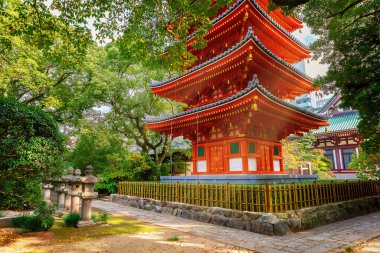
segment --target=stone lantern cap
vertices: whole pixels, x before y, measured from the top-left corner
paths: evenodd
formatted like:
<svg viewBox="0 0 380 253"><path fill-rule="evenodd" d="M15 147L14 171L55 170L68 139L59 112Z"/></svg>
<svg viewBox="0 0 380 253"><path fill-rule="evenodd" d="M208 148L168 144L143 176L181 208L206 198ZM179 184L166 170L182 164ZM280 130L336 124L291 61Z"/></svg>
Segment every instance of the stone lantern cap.
<svg viewBox="0 0 380 253"><path fill-rule="evenodd" d="M81 173L81 170L77 169L75 171L75 177L74 175L71 179L71 182L77 183L81 182L81 175L80 177Z"/></svg>
<svg viewBox="0 0 380 253"><path fill-rule="evenodd" d="M91 165L88 165L86 168L86 172L84 177L81 178L81 182L87 184L94 184L102 181L102 179L95 176L92 174L94 173L93 168Z"/></svg>
<svg viewBox="0 0 380 253"><path fill-rule="evenodd" d="M73 177L74 171L74 170L71 166L68 170L68 175L67 175L63 177L62 178L64 182L68 182L72 181L72 180L74 176Z"/></svg>
<svg viewBox="0 0 380 253"><path fill-rule="evenodd" d="M46 178L43 180L47 183L49 183L53 181L53 180L50 173L48 173L47 175L46 173Z"/></svg>

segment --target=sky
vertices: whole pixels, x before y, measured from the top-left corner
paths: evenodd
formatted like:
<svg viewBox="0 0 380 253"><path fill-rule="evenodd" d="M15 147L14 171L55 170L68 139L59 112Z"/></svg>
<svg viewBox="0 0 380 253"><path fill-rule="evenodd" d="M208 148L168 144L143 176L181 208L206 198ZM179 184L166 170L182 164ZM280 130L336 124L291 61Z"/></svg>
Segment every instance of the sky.
<svg viewBox="0 0 380 253"><path fill-rule="evenodd" d="M314 78L318 76L318 75L322 76L326 73L328 66L327 64L322 64L317 61L309 60L309 63L305 60L306 74ZM301 29L293 32L292 34L298 39L304 43L308 45L309 45L317 39L317 36L313 35L311 32L310 28L305 25L307 24L302 24L305 26Z"/></svg>

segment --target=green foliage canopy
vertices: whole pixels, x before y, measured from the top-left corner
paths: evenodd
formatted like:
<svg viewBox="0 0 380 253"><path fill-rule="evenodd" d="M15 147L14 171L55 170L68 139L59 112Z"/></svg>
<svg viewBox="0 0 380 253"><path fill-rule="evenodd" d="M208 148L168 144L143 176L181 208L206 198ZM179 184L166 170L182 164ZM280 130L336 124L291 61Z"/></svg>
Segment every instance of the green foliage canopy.
<svg viewBox="0 0 380 253"><path fill-rule="evenodd" d="M317 140L312 134L308 134L301 137L297 137L293 139L286 139L282 141L282 149L285 169L288 170L294 169L298 169L298 166L304 166L307 162L311 163L312 172L318 174L320 179L329 179L333 177L328 173L331 168L331 163L329 159L323 155L324 151L320 149L314 149L313 143Z"/></svg>
<svg viewBox="0 0 380 253"><path fill-rule="evenodd" d="M374 154L368 154L362 150L360 150L359 155L354 155L352 162L349 165L350 168L358 171L358 177L365 180L380 180L380 153Z"/></svg>
<svg viewBox="0 0 380 253"><path fill-rule="evenodd" d="M23 204L30 205L34 205L41 197L40 182L49 175L56 176L61 175L62 169L63 138L59 133L57 124L51 117L38 108L30 107L13 100L0 97L0 178L3 180L0 184L0 208L21 208Z"/></svg>

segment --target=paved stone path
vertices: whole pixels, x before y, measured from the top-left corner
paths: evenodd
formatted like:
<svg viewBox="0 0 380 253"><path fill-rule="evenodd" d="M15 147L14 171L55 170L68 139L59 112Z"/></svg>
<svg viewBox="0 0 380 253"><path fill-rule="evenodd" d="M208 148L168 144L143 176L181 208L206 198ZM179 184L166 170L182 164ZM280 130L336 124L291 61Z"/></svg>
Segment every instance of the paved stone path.
<svg viewBox="0 0 380 253"><path fill-rule="evenodd" d="M285 236L268 236L251 232L204 223L178 217L156 213L135 208L98 200L93 201L93 207L109 212L113 214L131 217L161 226L179 230L225 243L260 252L264 253L295 252L293 253L308 252L312 253L325 252L339 252L343 251L347 248L380 236L380 212L373 213L347 220L292 234Z"/></svg>

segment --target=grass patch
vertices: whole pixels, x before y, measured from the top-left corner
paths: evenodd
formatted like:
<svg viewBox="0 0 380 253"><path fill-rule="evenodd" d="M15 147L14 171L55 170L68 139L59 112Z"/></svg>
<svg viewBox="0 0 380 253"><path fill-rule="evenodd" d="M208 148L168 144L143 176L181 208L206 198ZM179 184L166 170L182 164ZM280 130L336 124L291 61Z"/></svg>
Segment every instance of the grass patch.
<svg viewBox="0 0 380 253"><path fill-rule="evenodd" d="M77 228L69 227L63 227L63 219L57 219L56 222L50 230L53 234L53 239L52 243L66 243L72 241L82 240L86 240L98 238L106 236L122 234L128 234L145 233L154 232L158 229L152 226L146 225L136 220L131 220L120 217L113 216L109 216L108 225L103 225L88 227L81 227Z"/></svg>
<svg viewBox="0 0 380 253"><path fill-rule="evenodd" d="M0 211L0 218L2 218L6 216L6 213L2 211Z"/></svg>
<svg viewBox="0 0 380 253"><path fill-rule="evenodd" d="M348 246L345 250L346 253L352 253L353 252L353 248L349 246L349 248Z"/></svg>
<svg viewBox="0 0 380 253"><path fill-rule="evenodd" d="M174 242L179 241L179 238L177 236L173 236L168 239L166 240L170 242Z"/></svg>
<svg viewBox="0 0 380 253"><path fill-rule="evenodd" d="M109 217L108 213L104 212L99 212L101 213L95 213L91 215L91 220L95 222L99 222L106 223L108 222Z"/></svg>

